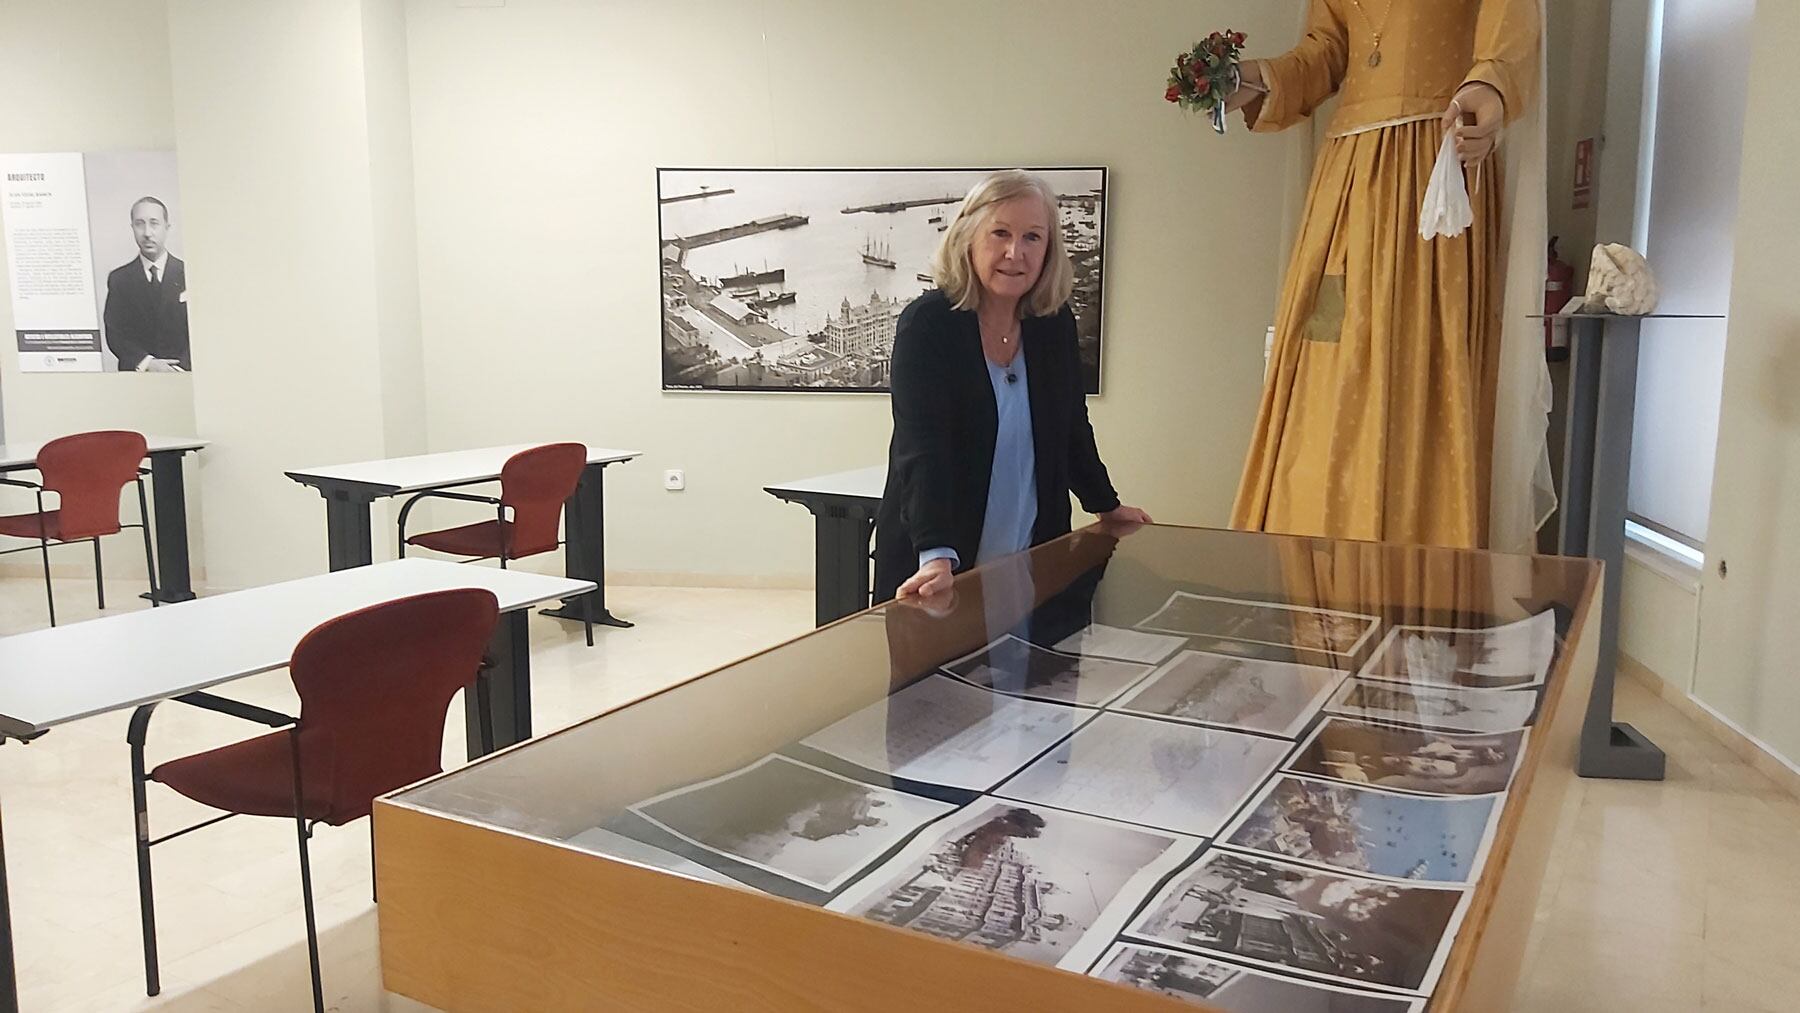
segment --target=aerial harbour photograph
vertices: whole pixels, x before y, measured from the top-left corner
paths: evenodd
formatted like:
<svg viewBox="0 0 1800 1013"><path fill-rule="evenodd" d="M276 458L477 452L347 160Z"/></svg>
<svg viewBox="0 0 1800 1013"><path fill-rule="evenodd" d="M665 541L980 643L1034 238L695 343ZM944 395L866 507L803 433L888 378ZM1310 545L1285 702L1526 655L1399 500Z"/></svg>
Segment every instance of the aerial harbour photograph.
<svg viewBox="0 0 1800 1013"><path fill-rule="evenodd" d="M898 317L910 301L936 287L930 263L969 189L991 170L899 169L663 169L658 169L663 383L664 390L886 392ZM1087 393L1099 394L1101 378L1101 321L1106 169L1036 169L1058 190L1062 239L1075 269L1072 298Z"/></svg>

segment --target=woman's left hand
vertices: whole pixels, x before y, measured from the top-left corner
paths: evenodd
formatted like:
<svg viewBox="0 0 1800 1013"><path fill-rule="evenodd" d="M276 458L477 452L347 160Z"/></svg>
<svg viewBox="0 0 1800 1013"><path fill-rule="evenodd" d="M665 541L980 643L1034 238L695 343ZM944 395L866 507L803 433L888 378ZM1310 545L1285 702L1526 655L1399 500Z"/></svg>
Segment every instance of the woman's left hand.
<svg viewBox="0 0 1800 1013"><path fill-rule="evenodd" d="M1152 517L1145 511L1136 507L1121 504L1112 510L1098 515L1103 522L1110 524L1140 525L1153 523Z"/></svg>
<svg viewBox="0 0 1800 1013"><path fill-rule="evenodd" d="M1476 164L1493 151L1498 142L1505 118L1504 100L1493 86L1479 82L1473 82L1461 88L1442 117L1444 130L1455 132L1457 155L1464 164ZM1472 123L1463 122L1465 116L1472 118Z"/></svg>

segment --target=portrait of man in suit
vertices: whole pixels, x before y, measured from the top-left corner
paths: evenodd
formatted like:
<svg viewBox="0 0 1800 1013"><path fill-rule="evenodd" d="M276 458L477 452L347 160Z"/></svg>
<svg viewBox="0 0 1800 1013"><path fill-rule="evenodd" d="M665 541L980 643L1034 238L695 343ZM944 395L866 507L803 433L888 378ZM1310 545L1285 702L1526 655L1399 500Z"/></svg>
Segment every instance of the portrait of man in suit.
<svg viewBox="0 0 1800 1013"><path fill-rule="evenodd" d="M117 358L119 371L160 372L185 372L191 370L184 262L168 252L166 245L170 223L166 203L154 196L143 196L130 206L130 221L139 256L109 273L103 319L106 344Z"/></svg>

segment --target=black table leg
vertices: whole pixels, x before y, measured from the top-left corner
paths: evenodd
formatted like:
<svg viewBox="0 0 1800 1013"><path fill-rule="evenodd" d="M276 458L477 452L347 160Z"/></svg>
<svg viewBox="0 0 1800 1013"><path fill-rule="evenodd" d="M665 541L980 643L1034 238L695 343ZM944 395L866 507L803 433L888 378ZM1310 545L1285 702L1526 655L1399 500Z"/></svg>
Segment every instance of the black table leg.
<svg viewBox="0 0 1800 1013"><path fill-rule="evenodd" d="M815 518L815 619L818 627L868 608L870 603L870 539L873 523L866 510L845 505L821 503L813 507Z"/></svg>
<svg viewBox="0 0 1800 1013"><path fill-rule="evenodd" d="M484 756L482 700L485 696L491 712L487 717L493 730L493 749L500 749L528 739L532 733L528 610L516 610L501 615L488 651L489 667L485 673L486 693L465 692L465 722L469 760Z"/></svg>
<svg viewBox="0 0 1800 1013"><path fill-rule="evenodd" d="M580 622L586 618L584 599L590 599L594 624L630 629L634 624L612 615L607 607L605 593L604 505L604 464L588 464L584 470L575 492L565 504L565 575L572 579L593 581L598 589L585 595L563 600L558 607L542 610L543 615Z"/></svg>
<svg viewBox="0 0 1800 1013"><path fill-rule="evenodd" d="M371 496L357 489L322 487L320 491L326 499L329 570L335 571L372 564Z"/></svg>
<svg viewBox="0 0 1800 1013"><path fill-rule="evenodd" d="M1590 328L1577 339L1580 343L1598 346L1598 387L1594 413L1589 516L1585 554L1605 562L1604 587L1597 670L1583 727L1578 772L1585 777L1663 780L1665 769L1665 754L1632 726L1612 720L1617 662L1625 534L1641 321L1628 316L1605 319L1603 335Z"/></svg>
<svg viewBox="0 0 1800 1013"><path fill-rule="evenodd" d="M164 451L150 454L155 542L158 572L158 598L163 604L192 600L195 596L192 590L183 465L184 451Z"/></svg>
<svg viewBox="0 0 1800 1013"><path fill-rule="evenodd" d="M0 1013L17 1013L19 1005L10 908L4 852L4 837L3 820L0 820Z"/></svg>

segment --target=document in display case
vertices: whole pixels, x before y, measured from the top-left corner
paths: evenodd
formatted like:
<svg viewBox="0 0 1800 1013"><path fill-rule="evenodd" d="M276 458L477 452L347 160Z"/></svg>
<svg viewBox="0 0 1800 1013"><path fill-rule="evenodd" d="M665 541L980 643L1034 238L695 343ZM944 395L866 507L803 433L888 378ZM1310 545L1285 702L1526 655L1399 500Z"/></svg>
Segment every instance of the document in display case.
<svg viewBox="0 0 1800 1013"><path fill-rule="evenodd" d="M1504 1010L1511 1001L1595 666L1597 565L1584 561L1152 526L1086 529L963 575L943 600L890 603L387 797L376 808L383 973L388 989L443 1009L935 1009L1334 1011Z"/></svg>

